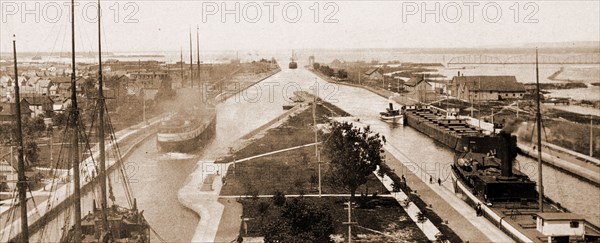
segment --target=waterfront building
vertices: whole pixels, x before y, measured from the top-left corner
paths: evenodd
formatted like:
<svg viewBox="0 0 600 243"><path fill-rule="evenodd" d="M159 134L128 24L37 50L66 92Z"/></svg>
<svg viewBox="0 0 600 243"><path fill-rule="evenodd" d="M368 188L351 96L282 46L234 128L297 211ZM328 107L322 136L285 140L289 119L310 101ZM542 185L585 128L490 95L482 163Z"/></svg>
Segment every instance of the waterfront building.
<svg viewBox="0 0 600 243"><path fill-rule="evenodd" d="M517 81L515 76L454 76L450 83L451 95L455 96L456 98L465 100L488 101L514 99L522 99L526 92L526 90L523 84Z"/></svg>
<svg viewBox="0 0 600 243"><path fill-rule="evenodd" d="M383 79L383 75L380 70L379 68L374 68L367 70L364 74L366 75L367 79L372 80L381 80Z"/></svg>

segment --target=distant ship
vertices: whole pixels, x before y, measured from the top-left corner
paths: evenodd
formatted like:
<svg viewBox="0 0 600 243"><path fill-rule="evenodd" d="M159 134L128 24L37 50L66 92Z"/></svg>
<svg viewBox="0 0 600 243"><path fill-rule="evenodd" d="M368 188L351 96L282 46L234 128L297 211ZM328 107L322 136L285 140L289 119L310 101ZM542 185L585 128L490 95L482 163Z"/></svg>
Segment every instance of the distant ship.
<svg viewBox="0 0 600 243"><path fill-rule="evenodd" d="M395 124L404 124L404 117L401 113L399 109L394 109L393 104L389 102L389 107L384 112L380 112L380 119L386 122L392 123Z"/></svg>
<svg viewBox="0 0 600 243"><path fill-rule="evenodd" d="M201 110L199 109L195 109L179 112L169 119L161 122L157 135L157 143L160 151L167 152L190 152L206 144L214 135L216 131L216 113L213 107Z"/></svg>
<svg viewBox="0 0 600 243"><path fill-rule="evenodd" d="M289 68L290 69L296 69L297 67L296 57L294 51L292 51L292 55L290 59Z"/></svg>

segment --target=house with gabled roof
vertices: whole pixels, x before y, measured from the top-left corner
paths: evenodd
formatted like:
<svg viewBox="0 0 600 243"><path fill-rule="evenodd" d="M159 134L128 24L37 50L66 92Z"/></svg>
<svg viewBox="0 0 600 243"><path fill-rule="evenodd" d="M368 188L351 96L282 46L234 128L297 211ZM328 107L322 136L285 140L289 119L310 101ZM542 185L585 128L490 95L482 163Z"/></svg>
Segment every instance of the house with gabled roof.
<svg viewBox="0 0 600 243"><path fill-rule="evenodd" d="M0 103L0 123L11 123L15 121L16 116L15 107L15 103L11 103L5 102L7 103ZM21 116L24 117L28 116L31 117L32 112L27 101L25 101L21 103Z"/></svg>
<svg viewBox="0 0 600 243"><path fill-rule="evenodd" d="M375 67L368 70L364 73L366 75L367 79L374 80L381 80L383 79L383 75L381 72L379 67Z"/></svg>
<svg viewBox="0 0 600 243"><path fill-rule="evenodd" d="M49 96L33 95L25 95L21 97L22 103L26 103L22 101L26 101L29 105L29 107L32 112L32 117L36 117L40 115L43 115L47 117L51 116L53 112L53 106L54 102Z"/></svg>
<svg viewBox="0 0 600 243"><path fill-rule="evenodd" d="M526 90L523 84L518 82L515 76L454 76L449 85L452 95L459 99L481 101L503 100L514 99L521 99L525 95Z"/></svg>

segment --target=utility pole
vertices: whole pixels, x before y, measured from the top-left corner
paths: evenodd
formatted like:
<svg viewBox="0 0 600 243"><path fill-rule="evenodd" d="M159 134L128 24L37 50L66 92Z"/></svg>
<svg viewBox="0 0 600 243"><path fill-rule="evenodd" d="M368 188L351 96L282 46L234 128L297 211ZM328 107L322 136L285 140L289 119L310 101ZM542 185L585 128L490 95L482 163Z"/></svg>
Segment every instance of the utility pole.
<svg viewBox="0 0 600 243"><path fill-rule="evenodd" d="M318 166L318 183L319 197L323 196L322 195L321 178L321 163L320 154L318 148L318 132L316 120L316 106L318 91L317 92L318 87L318 83L316 77L315 80L315 87L314 89L315 93L313 96L313 121L315 132L315 150Z"/></svg>
<svg viewBox="0 0 600 243"><path fill-rule="evenodd" d="M492 106L491 111L491 122L493 126L494 124L494 109ZM494 132L495 132L495 128L493 127Z"/></svg>
<svg viewBox="0 0 600 243"><path fill-rule="evenodd" d="M536 117L537 139L538 165L538 203L540 212L544 212L543 207L544 189L543 185L542 166L542 156L541 145L542 147L541 138L541 126L542 126L541 122L542 116L541 118L540 103L540 88L539 79L538 56L538 51L536 47L536 105L537 103L536 110Z"/></svg>
<svg viewBox="0 0 600 243"><path fill-rule="evenodd" d="M519 100L516 101L516 107L517 105L516 109L517 107L516 112L516 117L519 118Z"/></svg>
<svg viewBox="0 0 600 243"><path fill-rule="evenodd" d="M593 155L593 115L590 114L590 132L589 149L589 156L592 157Z"/></svg>
<svg viewBox="0 0 600 243"><path fill-rule="evenodd" d="M471 97L471 117L474 117L474 113L473 100L472 95Z"/></svg>
<svg viewBox="0 0 600 243"><path fill-rule="evenodd" d="M358 223L356 222L352 222L351 212L352 210L352 203L350 199L347 204L348 208L348 220L347 222L343 222L344 225L348 225L348 243L351 243L352 241L352 225L354 225Z"/></svg>

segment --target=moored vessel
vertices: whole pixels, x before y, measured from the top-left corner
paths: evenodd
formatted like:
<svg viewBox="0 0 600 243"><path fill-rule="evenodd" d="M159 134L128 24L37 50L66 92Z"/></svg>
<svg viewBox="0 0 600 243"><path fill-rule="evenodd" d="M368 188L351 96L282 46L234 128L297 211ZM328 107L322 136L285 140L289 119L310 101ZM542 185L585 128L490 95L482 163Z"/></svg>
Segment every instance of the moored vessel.
<svg viewBox="0 0 600 243"><path fill-rule="evenodd" d="M122 156L116 144L114 130L109 118L104 115L108 112L103 91L103 83L101 21L98 21L98 55L99 59L98 74L98 82L97 113L94 117L98 123L97 129L98 141L98 165L92 165L93 169L83 162L84 169L80 170L80 162L78 153L79 140L78 135L81 128L79 125L82 121L78 113L76 87L75 82L76 78L74 28L73 29L72 55L71 94L72 105L70 111L71 128L73 132L72 145L72 152L74 180L74 223L72 227L64 227L60 242L128 242L145 243L150 242L150 226L143 215L143 211L138 211L137 204L127 178L122 178L127 201L129 207L120 206L116 204L112 185L108 183L109 179L107 173L106 156L106 141L105 129L108 127L112 144L117 161L113 166L123 166ZM96 207L96 201L93 202L93 210L82 217L81 200L82 202L80 175L83 171L91 172L93 178L91 183L97 182L100 186L100 207ZM100 3L98 0L97 8L99 19L101 11ZM112 202L112 206L108 206L108 197ZM86 138L84 135L84 142L89 143Z"/></svg>
<svg viewBox="0 0 600 243"><path fill-rule="evenodd" d="M470 149L474 152L486 153L496 148L499 141L498 137L492 133L470 125L465 119L460 119L455 112L448 112L426 105L414 105L405 107L403 115L404 115L406 124L425 134L455 151L466 152L469 145L474 144Z"/></svg>
<svg viewBox="0 0 600 243"><path fill-rule="evenodd" d="M399 124L403 125L404 123L404 117L400 110L401 109L394 109L393 104L389 102L389 107L384 112L380 112L380 119L386 122L392 123L395 124Z"/></svg>
<svg viewBox="0 0 600 243"><path fill-rule="evenodd" d="M470 149L478 144L470 144L465 153L458 151L451 169L452 180L455 192L463 195L463 199L470 205L476 209L477 216L484 216L518 242L598 242L600 236L598 227L587 222L584 217L570 212L548 198L544 197L541 154L541 124L539 79L538 78L536 93L537 106L536 117L538 162L538 180L535 184L529 177L517 169L513 165L519 151L516 136L510 134L509 130L503 130L495 137L499 138L496 148L485 152L480 151L475 152ZM536 63L536 77L537 75L537 61Z"/></svg>

